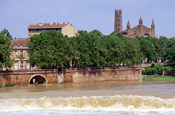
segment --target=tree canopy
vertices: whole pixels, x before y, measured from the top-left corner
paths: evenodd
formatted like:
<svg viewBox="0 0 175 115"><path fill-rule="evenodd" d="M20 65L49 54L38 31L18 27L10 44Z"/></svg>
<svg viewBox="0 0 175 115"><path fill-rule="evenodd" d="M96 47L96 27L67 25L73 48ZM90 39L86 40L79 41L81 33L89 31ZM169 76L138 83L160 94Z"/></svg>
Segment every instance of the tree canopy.
<svg viewBox="0 0 175 115"><path fill-rule="evenodd" d="M1 31L2 35L8 36L7 37L12 40L13 39L11 34L10 36L10 32L6 29L4 29Z"/></svg>
<svg viewBox="0 0 175 115"><path fill-rule="evenodd" d="M12 67L13 63L13 59L11 59L10 54L11 56L11 52L13 51L13 45L12 47L10 38L4 35L0 32L0 68L6 67L4 68Z"/></svg>
<svg viewBox="0 0 175 115"><path fill-rule="evenodd" d="M122 62L123 64L127 65L131 65L135 64L142 63L143 58L147 57L149 61L150 60L164 59L167 55L166 53L175 43L174 38L168 39L164 37L159 39L152 37L141 37L137 36L133 38L129 38L124 36L120 33L113 32L107 36L102 34L99 30L93 30L89 32L83 30L79 31L80 35L73 37L68 38L61 33L54 30L49 30L51 31L46 31L42 32L38 35L31 36L28 45L29 49L28 51L30 55L30 63L32 66L43 67L41 68L47 67L45 68L51 67L51 68L55 67L60 68L69 67L70 65L74 67L99 67L112 66L116 66Z"/></svg>

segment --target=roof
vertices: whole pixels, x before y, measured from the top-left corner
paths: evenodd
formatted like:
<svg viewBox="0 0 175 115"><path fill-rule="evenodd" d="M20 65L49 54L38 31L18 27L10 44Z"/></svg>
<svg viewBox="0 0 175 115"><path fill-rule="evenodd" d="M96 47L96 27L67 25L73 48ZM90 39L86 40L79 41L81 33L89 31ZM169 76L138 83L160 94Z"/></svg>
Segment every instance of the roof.
<svg viewBox="0 0 175 115"><path fill-rule="evenodd" d="M11 41L12 45L17 45L17 47L21 47L20 46L22 43L23 47L26 47L26 45L28 42L28 37L27 39L25 38L17 38L19 39L14 39Z"/></svg>
<svg viewBox="0 0 175 115"><path fill-rule="evenodd" d="M70 23L68 21L68 24L62 23L64 24L61 24L57 23L57 25L54 21L53 25L48 24L50 23L45 24L47 23L42 24L44 23L39 23L35 25L32 24L28 26L28 29L53 29L62 28ZM71 25L72 25L72 24L71 23Z"/></svg>
<svg viewBox="0 0 175 115"><path fill-rule="evenodd" d="M132 31L139 31L139 25L136 26L130 29ZM151 28L149 28L143 25L143 29L144 31L151 30Z"/></svg>

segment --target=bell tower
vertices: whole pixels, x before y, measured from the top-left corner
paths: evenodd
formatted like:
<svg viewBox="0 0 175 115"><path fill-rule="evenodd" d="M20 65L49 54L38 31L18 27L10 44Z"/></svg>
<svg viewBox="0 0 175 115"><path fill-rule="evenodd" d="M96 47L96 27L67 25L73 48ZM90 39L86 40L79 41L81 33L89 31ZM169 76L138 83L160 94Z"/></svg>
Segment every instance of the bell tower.
<svg viewBox="0 0 175 115"><path fill-rule="evenodd" d="M115 8L115 13L114 26L114 30L117 32L122 32L122 9L116 10Z"/></svg>

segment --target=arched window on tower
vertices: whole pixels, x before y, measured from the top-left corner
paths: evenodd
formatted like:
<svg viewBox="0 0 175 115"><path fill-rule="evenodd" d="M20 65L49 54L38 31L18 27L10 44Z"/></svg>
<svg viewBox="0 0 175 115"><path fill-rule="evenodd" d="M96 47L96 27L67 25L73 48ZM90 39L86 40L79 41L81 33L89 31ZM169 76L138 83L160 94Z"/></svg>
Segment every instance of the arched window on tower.
<svg viewBox="0 0 175 115"><path fill-rule="evenodd" d="M118 33L120 30L120 28L118 28Z"/></svg>
<svg viewBox="0 0 175 115"><path fill-rule="evenodd" d="M136 31L134 31L134 35L136 35Z"/></svg>

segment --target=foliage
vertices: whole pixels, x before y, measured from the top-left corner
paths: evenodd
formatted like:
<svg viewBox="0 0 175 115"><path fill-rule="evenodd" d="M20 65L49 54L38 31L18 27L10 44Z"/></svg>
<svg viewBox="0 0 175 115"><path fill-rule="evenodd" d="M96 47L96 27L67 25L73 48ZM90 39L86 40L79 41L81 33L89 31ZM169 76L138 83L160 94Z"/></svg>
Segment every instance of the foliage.
<svg viewBox="0 0 175 115"><path fill-rule="evenodd" d="M11 56L10 58L11 53L13 50L13 45L12 47L10 38L7 37L1 33L0 34L0 68L7 67L5 68L12 67L13 63L13 59L11 59Z"/></svg>
<svg viewBox="0 0 175 115"><path fill-rule="evenodd" d="M156 68L158 72L162 72L164 67L163 64L159 63L157 63L155 67Z"/></svg>
<svg viewBox="0 0 175 115"><path fill-rule="evenodd" d="M151 62L151 67L154 68L155 68L156 65L154 61L152 64Z"/></svg>
<svg viewBox="0 0 175 115"><path fill-rule="evenodd" d="M7 29L3 29L1 32L3 36L4 35L10 39L11 41L13 39L11 35L10 36L10 31L9 33Z"/></svg>
<svg viewBox="0 0 175 115"><path fill-rule="evenodd" d="M152 68L148 67L144 69L147 69L142 71L142 75L146 75L144 74L149 75L153 75L157 73L158 72L156 68Z"/></svg>
<svg viewBox="0 0 175 115"><path fill-rule="evenodd" d="M167 66L163 68L163 71L168 71L168 72L172 70L172 67L168 66Z"/></svg>
<svg viewBox="0 0 175 115"><path fill-rule="evenodd" d="M60 68L66 67L68 63L71 59L70 53L72 50L70 46L69 45L69 41L67 36L63 36L63 34L54 30L49 30L51 31L45 31L40 33L42 34L38 35L31 36L29 41L27 45L28 45L29 49L28 52L30 55L30 63L33 67L34 66L45 68L51 67L51 68L55 67Z"/></svg>
<svg viewBox="0 0 175 115"><path fill-rule="evenodd" d="M12 86L12 84L8 83L7 84L6 82L5 87L9 86Z"/></svg>
<svg viewBox="0 0 175 115"><path fill-rule="evenodd" d="M153 37L141 37L137 36L134 38L129 38L121 34L114 31L107 36L102 34L99 30L93 30L89 32L81 30L79 31L80 35L73 37L69 38L54 30L49 31L45 31L37 35L32 36L29 41L28 44L29 49L30 61L31 66L35 66L45 68L55 68L53 67L62 68L68 67L71 65L74 67L97 67L112 66L114 67L121 63L129 66L135 64L142 63L143 58L145 57L149 60L165 59L168 54L166 55L167 51L172 48L175 43L175 38L168 39L164 37L158 39ZM161 64L156 65L158 66L154 65L153 69L148 71L148 74L154 74L156 68L157 72L162 72L163 68ZM173 56L174 52L171 56Z"/></svg>
<svg viewBox="0 0 175 115"><path fill-rule="evenodd" d="M0 84L0 87L2 87L2 84Z"/></svg>
<svg viewBox="0 0 175 115"><path fill-rule="evenodd" d="M172 62L174 62L175 60L175 46L173 46L167 51L166 55L168 59Z"/></svg>
<svg viewBox="0 0 175 115"><path fill-rule="evenodd" d="M139 40L141 49L141 53L142 52L144 57L147 57L148 60L154 60L155 62L156 56L154 55L155 51L155 47L153 43L143 37L142 36Z"/></svg>
<svg viewBox="0 0 175 115"><path fill-rule="evenodd" d="M22 63L23 63L24 58L25 59L23 55L24 54L21 54L16 57L19 58Z"/></svg>

